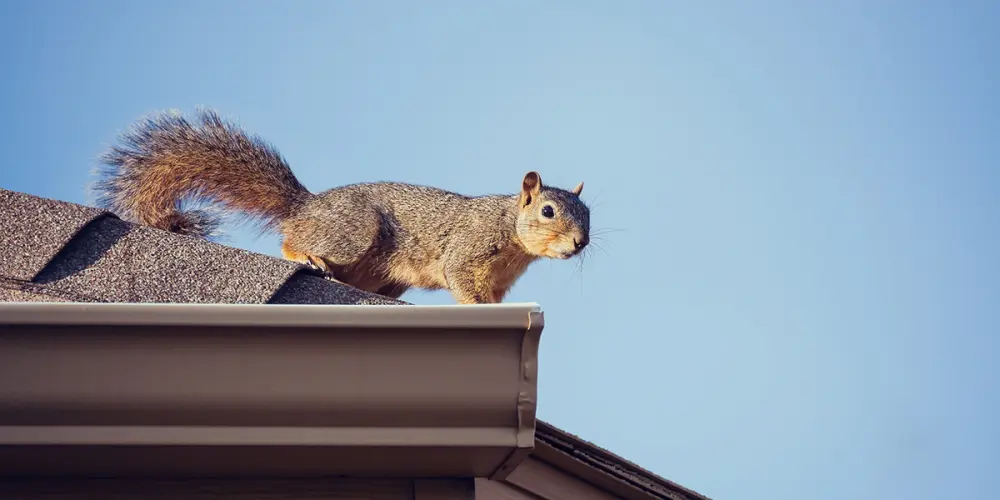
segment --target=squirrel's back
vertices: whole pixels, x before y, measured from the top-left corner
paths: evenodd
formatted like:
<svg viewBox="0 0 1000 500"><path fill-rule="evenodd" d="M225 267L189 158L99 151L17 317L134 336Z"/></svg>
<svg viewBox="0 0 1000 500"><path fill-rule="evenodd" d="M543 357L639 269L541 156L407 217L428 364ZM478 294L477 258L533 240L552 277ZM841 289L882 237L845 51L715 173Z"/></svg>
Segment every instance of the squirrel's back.
<svg viewBox="0 0 1000 500"><path fill-rule="evenodd" d="M329 220L334 213L342 218L353 218L359 207L369 207L376 210L384 231L390 231L393 245L404 259L425 260L441 257L449 243L461 243L463 239L487 240L497 238L513 238L512 234L501 234L505 229L512 228L516 217L516 197L509 195L468 196L436 187L400 182L379 181L339 186L319 193L301 206L301 210L290 219L293 225L296 219ZM499 221L509 219L510 224L498 226ZM465 235L465 238L455 238L456 233Z"/></svg>

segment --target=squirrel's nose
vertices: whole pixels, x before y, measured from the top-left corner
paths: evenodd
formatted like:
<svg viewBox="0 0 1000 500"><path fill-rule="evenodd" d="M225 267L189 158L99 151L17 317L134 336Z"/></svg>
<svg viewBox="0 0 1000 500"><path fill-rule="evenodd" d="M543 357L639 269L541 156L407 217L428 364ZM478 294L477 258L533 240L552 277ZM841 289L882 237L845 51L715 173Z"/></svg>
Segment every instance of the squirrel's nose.
<svg viewBox="0 0 1000 500"><path fill-rule="evenodd" d="M582 239L583 240L578 240L574 238L573 242L576 250L579 250L586 246L587 242L586 238Z"/></svg>

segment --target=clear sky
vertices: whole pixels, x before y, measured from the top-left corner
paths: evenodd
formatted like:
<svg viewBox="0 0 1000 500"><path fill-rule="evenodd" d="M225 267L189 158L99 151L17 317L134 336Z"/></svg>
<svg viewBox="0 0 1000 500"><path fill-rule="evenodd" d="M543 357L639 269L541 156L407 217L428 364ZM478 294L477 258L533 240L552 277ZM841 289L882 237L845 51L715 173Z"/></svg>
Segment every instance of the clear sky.
<svg viewBox="0 0 1000 500"><path fill-rule="evenodd" d="M580 270L574 262L540 262L518 283L508 300L539 302L547 313L540 369L540 418L595 442L664 476L718 499L918 499L995 497L994 476L1000 468L1000 308L1000 265L998 43L1000 3L969 1L705 2L564 0L484 2L448 1L42 1L8 0L0 4L0 145L0 187L83 203L96 157L134 120L154 110L212 107L277 145L310 190L359 181L392 180L429 184L469 194L516 191L525 172L537 168L545 182L569 188L583 180L595 227L609 229ZM276 239L237 230L229 243L277 256ZM405 294L404 299L420 304L452 304L444 292Z"/></svg>

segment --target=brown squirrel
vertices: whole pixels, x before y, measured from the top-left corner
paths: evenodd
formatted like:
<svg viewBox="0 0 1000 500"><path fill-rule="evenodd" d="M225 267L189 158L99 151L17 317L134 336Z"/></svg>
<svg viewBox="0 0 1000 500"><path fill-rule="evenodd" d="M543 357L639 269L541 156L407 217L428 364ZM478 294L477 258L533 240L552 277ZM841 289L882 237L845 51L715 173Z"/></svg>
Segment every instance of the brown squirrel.
<svg viewBox="0 0 1000 500"><path fill-rule="evenodd" d="M518 194L467 196L432 187L392 182L377 182L346 185L315 194L304 188L274 146L222 120L215 111L201 110L198 124L193 124L178 114L158 114L141 121L102 157L106 175L95 184L99 204L127 220L194 237L210 237L222 219L206 210L182 210L181 203L190 200L214 202L226 210L259 219L266 228L281 232L283 257L308 265L345 284L398 299L409 288L448 289L459 304L499 303L530 264L541 257L568 259L583 252L590 240L590 209L580 198L583 182L570 191L544 185L538 172L524 174Z"/></svg>

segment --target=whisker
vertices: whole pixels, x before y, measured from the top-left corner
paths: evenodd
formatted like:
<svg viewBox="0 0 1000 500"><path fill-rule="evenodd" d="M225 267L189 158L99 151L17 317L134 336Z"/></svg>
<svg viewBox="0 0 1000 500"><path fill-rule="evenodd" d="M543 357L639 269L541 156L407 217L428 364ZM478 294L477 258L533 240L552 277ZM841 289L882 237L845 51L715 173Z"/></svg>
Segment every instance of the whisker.
<svg viewBox="0 0 1000 500"><path fill-rule="evenodd" d="M587 204L591 209L595 209L600 207L603 202L603 198L599 203L600 196L594 196Z"/></svg>
<svg viewBox="0 0 1000 500"><path fill-rule="evenodd" d="M609 244L613 244L614 242L613 240L611 241L605 239L599 236L597 237L592 237L591 239L591 243L599 244L604 243Z"/></svg>
<svg viewBox="0 0 1000 500"><path fill-rule="evenodd" d="M584 278L585 270L587 259L589 259L591 255L591 250L589 247L584 249L579 267L580 281L580 292L582 296L584 288Z"/></svg>
<svg viewBox="0 0 1000 500"><path fill-rule="evenodd" d="M598 243L592 240L591 243L592 244L606 255L610 257L610 255L608 251L602 246Z"/></svg>

